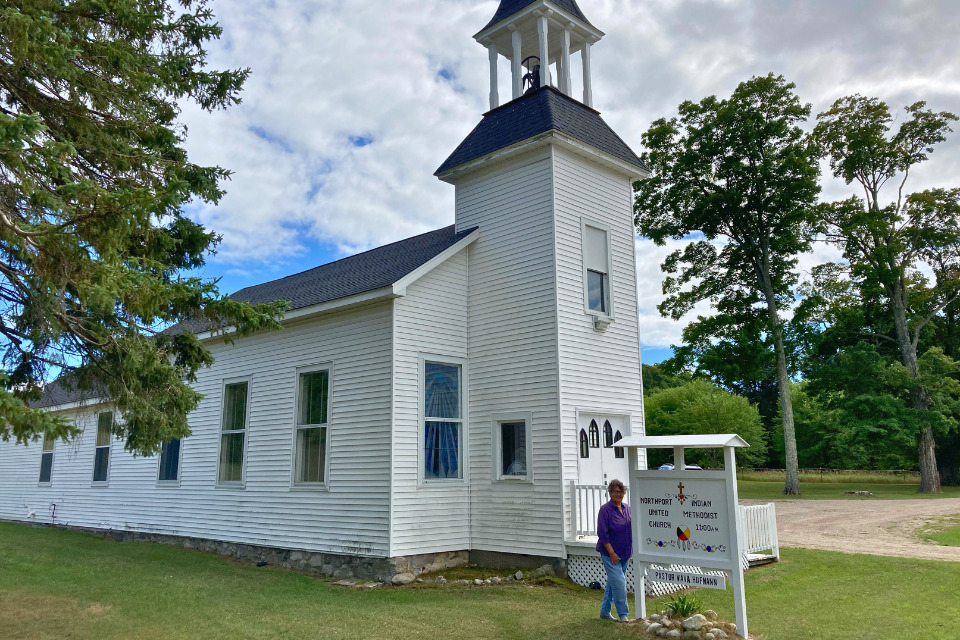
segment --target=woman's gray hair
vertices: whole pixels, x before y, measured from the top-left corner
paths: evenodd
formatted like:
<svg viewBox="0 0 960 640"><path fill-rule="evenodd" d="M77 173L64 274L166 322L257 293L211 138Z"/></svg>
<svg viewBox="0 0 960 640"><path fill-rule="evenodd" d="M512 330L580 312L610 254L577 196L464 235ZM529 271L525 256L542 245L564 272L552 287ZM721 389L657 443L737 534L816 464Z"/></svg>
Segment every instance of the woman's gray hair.
<svg viewBox="0 0 960 640"><path fill-rule="evenodd" d="M611 494L614 489L617 488L622 489L625 493L626 489L625 486L619 479L614 479L609 482L607 489L608 489L608 494Z"/></svg>

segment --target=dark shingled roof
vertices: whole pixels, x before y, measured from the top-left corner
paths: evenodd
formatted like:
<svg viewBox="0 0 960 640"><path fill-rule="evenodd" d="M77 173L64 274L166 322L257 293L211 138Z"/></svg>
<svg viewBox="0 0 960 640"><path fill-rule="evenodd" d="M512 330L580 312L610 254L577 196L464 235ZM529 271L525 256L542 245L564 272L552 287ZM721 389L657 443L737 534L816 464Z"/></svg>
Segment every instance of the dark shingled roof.
<svg viewBox="0 0 960 640"><path fill-rule="evenodd" d="M70 378L70 373L44 386L40 399L29 403L30 407L37 409L53 407L65 404L95 401L103 395L98 389L86 390L75 389Z"/></svg>
<svg viewBox="0 0 960 640"><path fill-rule="evenodd" d="M473 232L476 227L457 233L454 225L383 246L280 279L242 289L231 295L232 299L256 303L263 303L286 299L289 303L289 310L302 308L382 288L393 284L423 265ZM46 408L81 401L96 399L100 395L95 391L82 391L73 389L70 383L61 378L46 386L40 400L30 404L36 408ZM189 324L184 323L170 328L166 332L175 333L186 330L197 332L209 328L201 323Z"/></svg>
<svg viewBox="0 0 960 640"><path fill-rule="evenodd" d="M517 13L528 6L537 1L535 0L501 0L500 4L494 16L491 20L481 31L483 31ZM586 18L578 6L576 0L550 0L551 3L589 25L590 23Z"/></svg>
<svg viewBox="0 0 960 640"><path fill-rule="evenodd" d="M440 167L434 175L439 175L453 168L548 131L555 130L646 171L646 165L603 120L598 112L571 98L552 87L545 87L528 93L485 114L482 120Z"/></svg>

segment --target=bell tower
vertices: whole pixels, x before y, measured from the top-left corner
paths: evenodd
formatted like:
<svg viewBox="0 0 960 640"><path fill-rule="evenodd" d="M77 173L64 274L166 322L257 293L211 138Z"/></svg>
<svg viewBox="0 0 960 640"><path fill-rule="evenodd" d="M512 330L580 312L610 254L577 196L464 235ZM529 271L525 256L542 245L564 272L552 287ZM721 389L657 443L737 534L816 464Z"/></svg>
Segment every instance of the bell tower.
<svg viewBox="0 0 960 640"><path fill-rule="evenodd" d="M498 85L498 60L501 55L511 62L512 99L517 99L526 92L547 86L554 86L562 93L571 97L575 96L571 78L571 56L580 52L583 73L582 104L592 108L592 83L590 61L591 46L605 35L588 21L574 0L502 0L492 20L474 38L488 49L490 66L490 109L496 109L500 104ZM557 73L551 73L553 67Z"/></svg>
<svg viewBox="0 0 960 640"><path fill-rule="evenodd" d="M438 178L456 187L456 230L478 229L478 237L467 249L467 439L469 451L470 545L477 551L506 551L505 539L523 540L526 554L564 558L572 532L570 484L595 485L626 476L626 461L614 443L621 437L643 433L632 182L648 172L643 162L593 108L590 48L605 35L588 21L575 0L501 0L494 17L474 38L490 52L490 109L435 173ZM512 97L501 104L497 74L500 55L511 62ZM505 451L523 461L522 479L504 470ZM570 73L579 53L584 86L574 88ZM523 438L503 433L523 427Z"/></svg>

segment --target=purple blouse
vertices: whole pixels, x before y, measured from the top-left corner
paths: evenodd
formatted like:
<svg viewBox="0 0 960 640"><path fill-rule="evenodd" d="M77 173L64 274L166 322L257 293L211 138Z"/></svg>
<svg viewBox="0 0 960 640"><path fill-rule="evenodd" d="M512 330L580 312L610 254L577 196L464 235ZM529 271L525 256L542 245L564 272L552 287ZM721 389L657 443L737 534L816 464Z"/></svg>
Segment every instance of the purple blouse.
<svg viewBox="0 0 960 640"><path fill-rule="evenodd" d="M623 512L622 513L612 501L608 501L599 509L597 531L599 539L595 549L603 555L609 555L603 545L608 542L623 562L632 557L632 543L631 514L629 505L622 503Z"/></svg>

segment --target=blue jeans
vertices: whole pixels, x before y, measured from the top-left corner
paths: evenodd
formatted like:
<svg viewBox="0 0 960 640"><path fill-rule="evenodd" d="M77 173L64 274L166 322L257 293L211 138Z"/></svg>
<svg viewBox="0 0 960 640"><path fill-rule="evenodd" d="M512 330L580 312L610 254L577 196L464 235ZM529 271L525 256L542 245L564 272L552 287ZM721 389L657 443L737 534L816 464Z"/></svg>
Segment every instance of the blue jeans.
<svg viewBox="0 0 960 640"><path fill-rule="evenodd" d="M607 580L601 607L601 614L610 613L612 605L616 607L618 617L629 616L626 585L626 573L629 560L622 560L614 566L609 556L601 553L601 557L605 568Z"/></svg>

